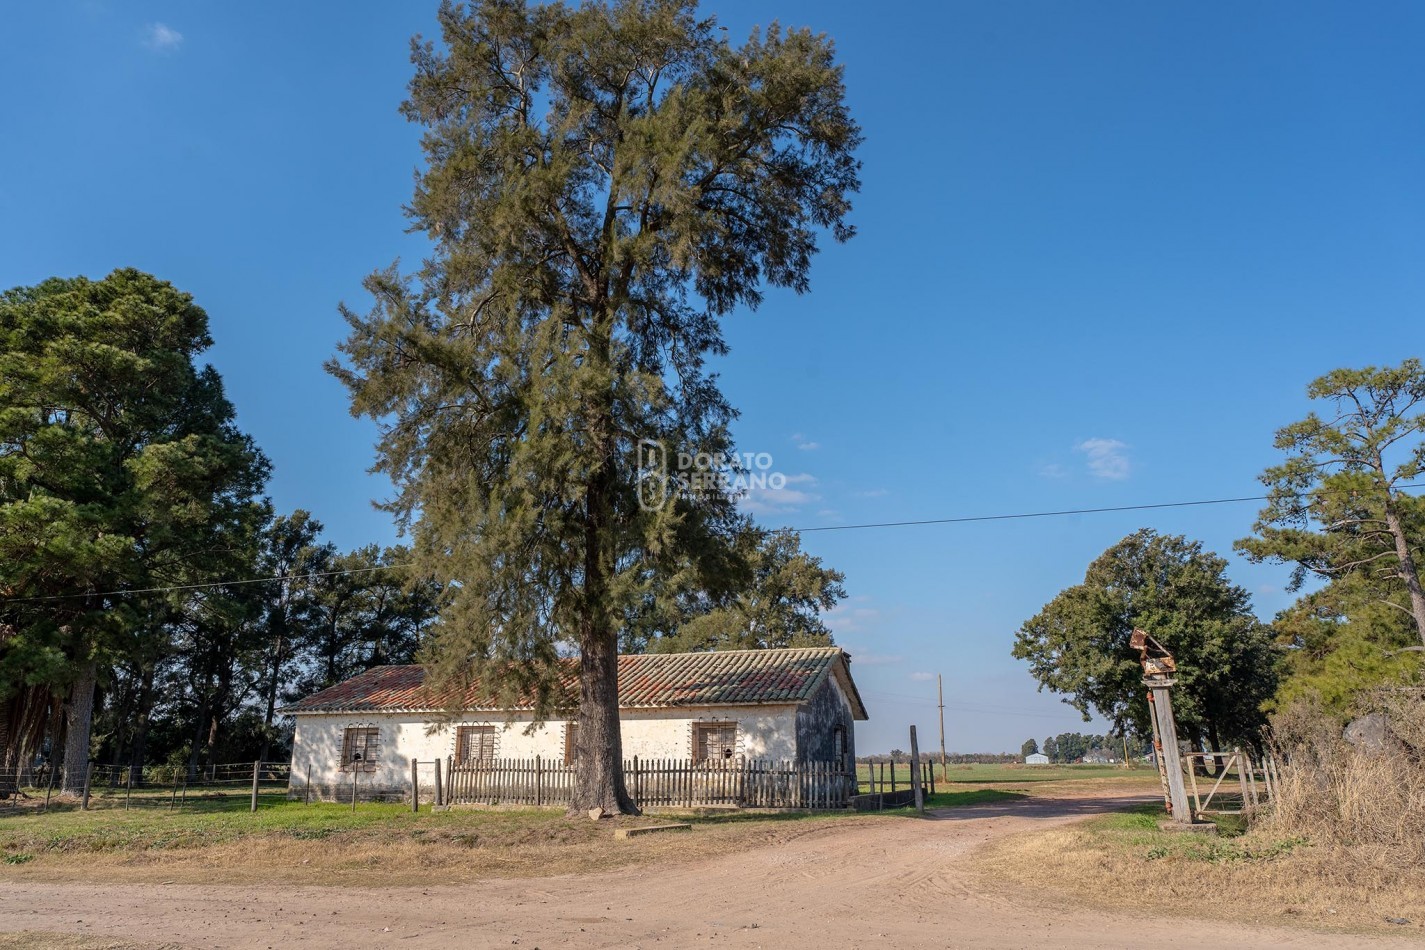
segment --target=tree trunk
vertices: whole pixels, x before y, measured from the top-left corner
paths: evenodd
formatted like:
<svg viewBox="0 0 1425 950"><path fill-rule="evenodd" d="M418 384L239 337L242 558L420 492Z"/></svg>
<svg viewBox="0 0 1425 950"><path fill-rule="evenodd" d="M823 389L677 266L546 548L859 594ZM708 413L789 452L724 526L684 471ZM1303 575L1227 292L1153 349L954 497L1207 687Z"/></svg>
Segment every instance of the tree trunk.
<svg viewBox="0 0 1425 950"><path fill-rule="evenodd" d="M280 673L285 651L285 637L279 632L275 642L270 677L266 692L266 705L263 724L263 738L258 757L258 761L267 761L272 737L272 725L275 718L275 707L280 685Z"/></svg>
<svg viewBox="0 0 1425 950"><path fill-rule="evenodd" d="M603 405L590 412L590 428L593 444L601 449L602 461L591 475L585 498L583 611L580 634L580 690L575 785L570 814L586 813L597 808L608 814L638 814L638 808L627 793L623 775L618 693L618 637L608 604L608 582L613 569L609 536L613 529L613 497L617 476L612 456L612 409ZM606 342L592 348L599 359L607 364Z"/></svg>
<svg viewBox="0 0 1425 950"><path fill-rule="evenodd" d="M66 713L66 738L64 758L64 792L77 795L82 793L85 772L89 761L93 705L97 676L97 663L91 660L85 663L72 687Z"/></svg>
<svg viewBox="0 0 1425 950"><path fill-rule="evenodd" d="M1417 631L1423 645L1425 645L1425 593L1422 588L1417 568L1410 550L1404 527L1396 510L1392 494L1388 488L1387 492L1384 511L1389 531L1392 535L1399 564L1399 574L1405 585L1410 597L1411 611Z"/></svg>
<svg viewBox="0 0 1425 950"><path fill-rule="evenodd" d="M135 712L131 734L131 743L130 768L134 775L136 784L142 780L153 701L153 684L155 673L155 665L150 663L144 667L135 705Z"/></svg>
<svg viewBox="0 0 1425 950"><path fill-rule="evenodd" d="M638 809L627 792L622 769L622 749L617 691L617 636L610 630L600 637L585 638L581 645L580 668L580 700L578 715L575 794L569 813L579 815L598 807L608 814L638 814Z"/></svg>

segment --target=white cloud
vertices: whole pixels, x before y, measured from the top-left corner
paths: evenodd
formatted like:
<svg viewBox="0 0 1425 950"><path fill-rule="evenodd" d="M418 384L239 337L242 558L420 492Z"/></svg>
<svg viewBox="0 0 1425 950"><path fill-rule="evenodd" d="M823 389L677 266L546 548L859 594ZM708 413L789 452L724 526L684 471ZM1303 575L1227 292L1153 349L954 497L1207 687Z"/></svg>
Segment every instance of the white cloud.
<svg viewBox="0 0 1425 950"><path fill-rule="evenodd" d="M912 681L923 682L935 679L935 674L927 672L912 672L909 677Z"/></svg>
<svg viewBox="0 0 1425 950"><path fill-rule="evenodd" d="M840 603L823 614L823 620L838 638L844 635L863 633L879 619L880 615L878 610L865 605L866 597L854 597L849 601Z"/></svg>
<svg viewBox="0 0 1425 950"><path fill-rule="evenodd" d="M761 516L773 516L794 514L822 500L821 495L812 490L817 484L816 477L808 473L789 474L775 473L781 476L774 481L779 487L772 487L774 480L769 478L766 484L750 485L739 503L743 510L751 514Z"/></svg>
<svg viewBox="0 0 1425 950"><path fill-rule="evenodd" d="M162 23L156 23L148 24L144 29L144 44L148 49L158 52L166 52L175 50L182 45L184 38L180 32Z"/></svg>
<svg viewBox="0 0 1425 950"><path fill-rule="evenodd" d="M1128 478L1130 471L1130 463L1127 453L1128 446L1119 440L1103 438L1090 438L1080 442L1075 446L1076 450L1085 455L1089 471L1094 477L1109 480L1122 480Z"/></svg>
<svg viewBox="0 0 1425 950"><path fill-rule="evenodd" d="M820 448L820 443L809 439L801 433L796 433L791 436L797 449L803 451L814 451Z"/></svg>

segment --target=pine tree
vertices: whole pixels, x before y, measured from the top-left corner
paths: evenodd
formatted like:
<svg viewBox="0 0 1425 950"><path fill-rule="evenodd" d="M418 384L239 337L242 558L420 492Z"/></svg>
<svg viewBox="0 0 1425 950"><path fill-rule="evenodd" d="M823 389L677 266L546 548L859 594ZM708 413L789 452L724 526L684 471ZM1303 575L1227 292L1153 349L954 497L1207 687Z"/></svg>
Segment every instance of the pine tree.
<svg viewBox="0 0 1425 950"><path fill-rule="evenodd" d="M211 344L206 315L189 296L149 275L125 268L102 280L58 279L0 294L0 536L0 700L0 713L24 726L18 731L0 722L9 762L27 755L34 707L64 692L66 784L75 791L88 761L94 695L101 672L123 658L131 659L141 679L157 653L151 640L183 601L182 594L147 593L152 588L250 574L257 527L267 511L260 498L268 463L237 428L218 373L195 360Z"/></svg>
<svg viewBox="0 0 1425 950"><path fill-rule="evenodd" d="M848 239L849 194L858 188L858 130L846 110L841 73L826 37L774 26L734 48L689 0L622 0L571 7L491 0L439 10L442 44L413 43L415 73L403 113L424 128L425 161L408 214L436 245L426 265L410 280L389 269L367 279L377 305L366 316L346 312L352 331L332 369L351 391L354 412L383 422L377 466L397 484L390 508L412 532L414 562L450 590L427 654L437 682L455 683L481 671L494 673L504 697L531 696L538 716L577 703L580 736L574 809L632 810L622 782L617 693L618 628L650 576L693 570L737 525L731 498L685 496L663 506L639 504L638 443L650 439L669 451L725 453L731 411L703 363L725 350L719 320L738 306L756 307L764 283L805 292L820 230ZM578 649L580 674L577 698L560 691L555 660L568 646Z"/></svg>

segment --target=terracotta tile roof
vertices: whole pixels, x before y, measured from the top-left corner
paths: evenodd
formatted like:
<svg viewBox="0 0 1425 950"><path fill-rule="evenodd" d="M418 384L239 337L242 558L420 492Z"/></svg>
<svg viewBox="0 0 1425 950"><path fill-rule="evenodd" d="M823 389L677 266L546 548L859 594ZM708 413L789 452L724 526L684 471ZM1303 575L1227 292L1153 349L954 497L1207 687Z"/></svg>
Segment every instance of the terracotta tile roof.
<svg viewBox="0 0 1425 950"><path fill-rule="evenodd" d="M828 675L837 675L858 719L866 718L866 712L849 674L849 656L838 647L823 647L668 654L623 655L619 657L619 698L621 708L649 708L693 706L795 704L808 700ZM417 665L379 666L285 707L283 713L434 711L451 706L424 685L425 669ZM577 668L573 659L566 661L565 685L573 692ZM468 697L486 695L478 684L473 685ZM462 705L469 709L488 708L473 700ZM529 703L520 703L515 708L528 708Z"/></svg>

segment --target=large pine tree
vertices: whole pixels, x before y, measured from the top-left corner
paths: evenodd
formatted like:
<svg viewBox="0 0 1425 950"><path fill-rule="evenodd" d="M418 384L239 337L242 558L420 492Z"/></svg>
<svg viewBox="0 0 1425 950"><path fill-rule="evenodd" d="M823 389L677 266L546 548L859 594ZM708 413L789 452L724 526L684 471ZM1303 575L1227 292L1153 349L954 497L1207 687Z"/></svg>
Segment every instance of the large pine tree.
<svg viewBox="0 0 1425 950"><path fill-rule="evenodd" d="M412 531L416 568L447 583L448 601L428 655L437 681L449 683L498 667L503 691L534 696L540 716L575 700L559 690L554 659L568 649L580 656L578 777L574 809L632 810L620 770L616 663L619 625L656 577L697 570L712 550L727 544L738 523L730 499L714 494L640 506L636 452L640 439L661 443L668 451L725 452L730 410L703 362L724 350L719 319L740 305L756 307L764 283L805 291L820 230L848 239L849 195L858 188L858 131L845 106L841 71L827 37L772 27L736 47L687 0L622 0L571 7L492 0L440 9L441 43L416 42L406 116L423 127L425 159L408 214L436 245L424 267L408 278L391 269L367 279L376 306L368 315L346 313L352 331L333 370L351 390L354 412L382 422L377 466L396 482L390 508Z"/></svg>
<svg viewBox="0 0 1425 950"><path fill-rule="evenodd" d="M183 595L154 589L249 574L256 530L267 509L259 496L269 468L264 457L237 428L218 373L197 360L211 343L206 313L186 294L147 274L124 268L101 280L57 279L0 293L0 733L4 765L26 765L44 722L34 714L64 692L65 782L71 792L81 786L90 751L91 716L97 680L121 657L151 664L155 634Z"/></svg>

